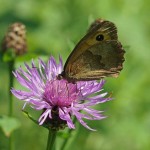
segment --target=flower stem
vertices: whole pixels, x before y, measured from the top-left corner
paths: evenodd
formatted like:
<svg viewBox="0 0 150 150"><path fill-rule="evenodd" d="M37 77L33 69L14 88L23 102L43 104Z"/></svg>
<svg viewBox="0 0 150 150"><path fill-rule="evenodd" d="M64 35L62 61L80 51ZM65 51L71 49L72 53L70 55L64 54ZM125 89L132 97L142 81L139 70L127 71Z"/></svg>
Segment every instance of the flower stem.
<svg viewBox="0 0 150 150"><path fill-rule="evenodd" d="M68 142L68 140L71 138L67 138L66 141L65 139L61 147L61 150L64 150ZM73 131L74 130L69 129L68 132L69 137ZM74 125L76 123L77 119L75 117L73 120Z"/></svg>
<svg viewBox="0 0 150 150"><path fill-rule="evenodd" d="M10 79L9 83L9 87L8 91L9 97L9 108L8 115L11 117L13 114L13 102L12 93L11 95L10 90L13 86L13 80L14 78L12 74L12 70L14 70L14 61L9 62L9 66L8 64L9 70L9 81Z"/></svg>
<svg viewBox="0 0 150 150"><path fill-rule="evenodd" d="M11 95L10 90L13 86L13 78L14 80L12 73L13 68L14 70L14 61L10 61L8 64L9 74L9 87L8 91L9 99L9 106L8 113L9 117L12 117L13 115L13 102L12 93ZM9 145L8 143L9 150L13 150L13 136L11 132L11 135L9 137Z"/></svg>
<svg viewBox="0 0 150 150"><path fill-rule="evenodd" d="M69 138L68 138L65 140L64 141L61 147L61 150L64 150L68 142ZM68 135L72 135L71 134L73 130L69 129L68 131Z"/></svg>
<svg viewBox="0 0 150 150"><path fill-rule="evenodd" d="M54 149L54 145L56 137L57 131L53 130L49 130L49 133L47 143L47 149L45 150L53 150Z"/></svg>

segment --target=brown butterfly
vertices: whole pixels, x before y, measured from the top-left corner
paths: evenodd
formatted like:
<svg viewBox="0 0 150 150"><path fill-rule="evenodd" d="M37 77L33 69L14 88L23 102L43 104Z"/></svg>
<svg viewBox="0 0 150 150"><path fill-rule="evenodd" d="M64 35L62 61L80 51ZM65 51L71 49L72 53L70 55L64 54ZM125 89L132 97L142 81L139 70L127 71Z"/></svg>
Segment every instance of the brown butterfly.
<svg viewBox="0 0 150 150"><path fill-rule="evenodd" d="M119 73L122 69L123 67L122 65L124 61L124 54L125 52L120 42L118 41L117 30L116 26L112 22L100 19L98 19L91 25L86 35L80 40L78 44L77 44L65 63L64 70L59 76L63 77L62 78L66 79L70 82L80 81L85 80L94 80L101 79L101 78L109 76L114 77L118 77Z"/></svg>

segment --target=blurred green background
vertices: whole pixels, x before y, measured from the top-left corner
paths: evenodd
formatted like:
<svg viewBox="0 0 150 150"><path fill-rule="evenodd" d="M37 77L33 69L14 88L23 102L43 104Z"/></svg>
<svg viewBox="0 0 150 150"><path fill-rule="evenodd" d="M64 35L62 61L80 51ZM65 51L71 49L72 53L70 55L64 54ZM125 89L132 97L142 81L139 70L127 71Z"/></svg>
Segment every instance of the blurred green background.
<svg viewBox="0 0 150 150"><path fill-rule="evenodd" d="M36 50L49 53L46 59L51 55L58 59L60 53L64 61L64 63L74 46L82 37L86 32L91 22L92 21L97 18L101 18L109 20L115 23L118 28L119 39L126 48L124 67L118 79L110 78L106 78L105 91L113 92L114 100L101 105L96 109L104 110L108 118L101 121L87 121L89 125L97 130L96 132L92 132L79 125L70 138L67 148L69 150L92 150L150 150L150 0L94 0L90 1L82 0L71 1L63 0L0 0L0 39L1 41L9 25L14 22L19 21L25 24L27 29L28 51L34 52ZM38 150L42 150L46 149L47 134L47 130L36 125L26 117L25 117L21 111L23 104L24 103L14 98L14 114L21 122L21 127L14 132L15 142L15 150L28 150L33 149ZM7 64L0 62L0 114L7 114L8 110L8 73ZM7 144L8 142L2 131L0 131L0 150L7 150ZM62 140L59 136L56 145L57 149L60 147ZM23 62L18 62L15 67L20 66ZM15 82L15 87L18 87L17 82ZM78 129L79 131L75 137L75 135Z"/></svg>

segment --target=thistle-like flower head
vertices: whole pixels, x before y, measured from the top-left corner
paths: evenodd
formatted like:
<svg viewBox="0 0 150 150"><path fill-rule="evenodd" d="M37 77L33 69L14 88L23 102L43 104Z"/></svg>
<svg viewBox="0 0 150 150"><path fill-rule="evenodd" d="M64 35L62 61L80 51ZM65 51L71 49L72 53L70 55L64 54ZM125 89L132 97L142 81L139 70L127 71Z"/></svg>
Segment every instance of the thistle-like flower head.
<svg viewBox="0 0 150 150"><path fill-rule="evenodd" d="M38 110L42 110L42 113L38 120L40 125L44 124L48 124L53 128L60 128L62 124L67 124L68 127L74 129L75 126L72 120L73 116L85 127L93 131L86 123L83 119L96 120L100 120L106 118L102 114L103 111L99 111L92 108L92 106L105 102L112 98L106 98L107 93L101 93L103 85L106 81L102 80L100 82L94 81L79 81L75 83L70 83L64 79L58 79L57 77L63 70L63 65L61 57L58 65L52 56L51 56L47 64L40 59L39 60L39 65L37 68L33 60L32 63L32 68L25 64L26 70L25 72L21 67L13 73L17 79L20 84L27 89L26 91L22 90L17 90L12 87L11 92L19 99L25 101L25 105L29 103L33 109Z"/></svg>

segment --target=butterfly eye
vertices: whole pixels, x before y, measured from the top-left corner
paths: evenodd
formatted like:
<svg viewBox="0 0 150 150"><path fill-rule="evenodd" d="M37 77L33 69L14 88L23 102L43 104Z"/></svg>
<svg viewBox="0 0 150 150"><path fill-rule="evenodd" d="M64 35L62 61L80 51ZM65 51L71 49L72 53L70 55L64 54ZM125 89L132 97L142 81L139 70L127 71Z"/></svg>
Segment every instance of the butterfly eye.
<svg viewBox="0 0 150 150"><path fill-rule="evenodd" d="M99 34L96 38L97 41L103 41L104 40L104 36L101 34Z"/></svg>

